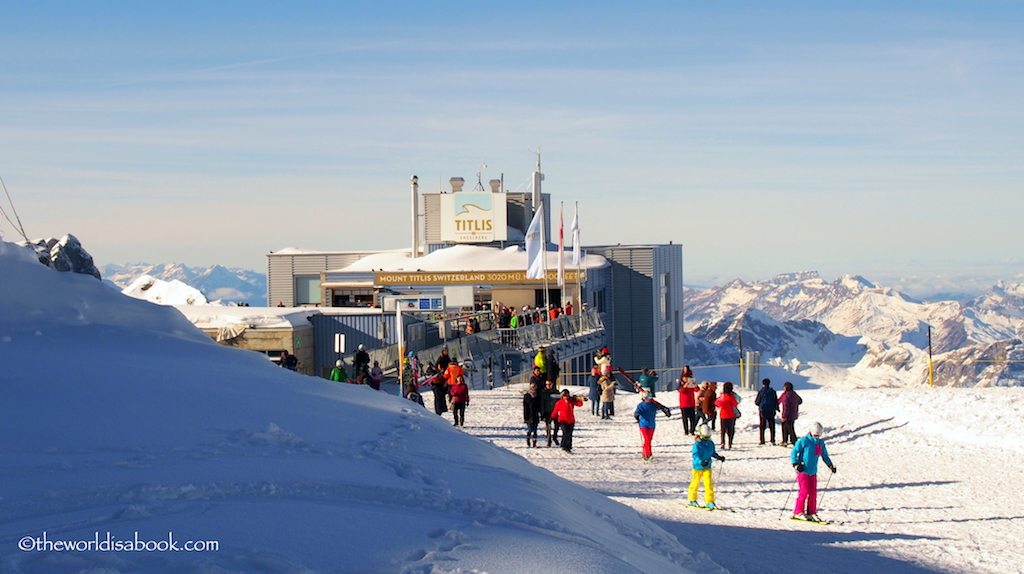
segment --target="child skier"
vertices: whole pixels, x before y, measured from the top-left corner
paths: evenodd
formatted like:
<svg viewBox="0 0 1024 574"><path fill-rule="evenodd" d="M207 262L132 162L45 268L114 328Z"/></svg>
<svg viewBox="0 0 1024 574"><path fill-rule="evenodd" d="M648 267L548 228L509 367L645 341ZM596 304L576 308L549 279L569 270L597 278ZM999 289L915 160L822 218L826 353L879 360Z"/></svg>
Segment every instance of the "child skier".
<svg viewBox="0 0 1024 574"><path fill-rule="evenodd" d="M670 417L670 410L654 400L652 396L645 391L641 393L641 401L635 409L634 416L639 426L643 439L642 455L644 462L649 462L653 459L652 446L652 441L656 426L656 415L659 410L664 413L666 417Z"/></svg>
<svg viewBox="0 0 1024 574"><path fill-rule="evenodd" d="M712 458L724 462L726 458L716 453L715 444L711 437L711 430L707 424L700 424L697 429L694 443L691 450L692 456L692 480L688 491L689 506L698 507L697 498L700 482L704 482L706 509L716 509L712 475Z"/></svg>
<svg viewBox="0 0 1024 574"><path fill-rule="evenodd" d="M816 514L817 508L817 468L819 458L823 459L828 468L835 474L836 469L829 456L824 442L820 437L823 431L822 425L817 422L812 422L807 435L797 440L791 453L791 462L797 472L798 492L793 518L796 519L820 522Z"/></svg>

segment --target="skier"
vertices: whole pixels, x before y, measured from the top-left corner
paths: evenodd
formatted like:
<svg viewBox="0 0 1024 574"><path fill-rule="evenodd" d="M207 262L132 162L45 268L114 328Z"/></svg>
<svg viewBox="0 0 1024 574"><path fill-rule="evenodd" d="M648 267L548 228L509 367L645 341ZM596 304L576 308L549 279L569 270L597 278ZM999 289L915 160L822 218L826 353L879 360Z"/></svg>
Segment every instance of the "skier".
<svg viewBox="0 0 1024 574"><path fill-rule="evenodd" d="M653 459L652 442L656 426L656 415L659 410L665 414L665 416L670 418L670 410L656 401L651 394L644 392L641 395L641 401L637 406L634 412L634 416L639 426L641 434L643 438L642 457L645 462L649 462Z"/></svg>
<svg viewBox="0 0 1024 574"><path fill-rule="evenodd" d="M797 439L795 431L795 421L797 420L799 412L799 406L802 402L802 398L793 390L793 386L791 382L785 382L783 394L779 396L778 403L781 410L781 431L782 435L781 442L782 446L791 445L795 444Z"/></svg>
<svg viewBox="0 0 1024 574"><path fill-rule="evenodd" d="M678 389L679 397L679 405L683 421L684 433L687 435L693 435L696 429L697 420L695 396L698 390L698 386L691 377L687 377L681 376Z"/></svg>
<svg viewBox="0 0 1024 574"><path fill-rule="evenodd" d="M739 414L738 407L740 400L739 396L733 393L733 383L729 382L724 382L722 394L715 402L715 405L719 410L721 425L720 424L721 446L724 449L732 449L735 432L735 425Z"/></svg>
<svg viewBox="0 0 1024 574"><path fill-rule="evenodd" d="M757 395L755 402L759 409L759 445L765 445L765 434L766 426L770 431L770 442L772 445L776 444L776 435L775 414L778 410L778 398L775 390L770 387L770 379L766 378L762 380L762 386Z"/></svg>
<svg viewBox="0 0 1024 574"><path fill-rule="evenodd" d="M344 367L343 361L339 358L336 362L335 366L330 373L329 380L339 382L348 382L348 375Z"/></svg>
<svg viewBox="0 0 1024 574"><path fill-rule="evenodd" d="M568 389L564 389L561 394L561 398L555 405L551 414L551 419L558 424L562 432L561 447L564 452L568 453L572 453L572 439L575 421L575 416L574 411L575 407L582 406L583 400L575 396L571 396Z"/></svg>
<svg viewBox="0 0 1024 574"><path fill-rule="evenodd" d="M724 462L726 457L717 454L715 450L715 444L711 437L711 431L707 424L702 424L698 426L694 444L691 449L692 459L692 480L688 491L689 506L698 507L697 499L700 482L704 482L705 507L709 509L716 509L712 471L712 458Z"/></svg>
<svg viewBox="0 0 1024 574"><path fill-rule="evenodd" d="M537 438L538 428L541 417L544 402L543 398L540 394L536 383L530 382L529 389L523 396L523 410L524 422L527 426L527 433L526 438L528 447L537 448Z"/></svg>
<svg viewBox="0 0 1024 574"><path fill-rule="evenodd" d="M822 424L812 421L807 435L796 441L791 453L791 462L797 472L798 492L793 518L796 519L821 522L817 515L817 481L818 459L822 459L830 470L835 473L836 469L830 458L824 441L820 438L823 432Z"/></svg>

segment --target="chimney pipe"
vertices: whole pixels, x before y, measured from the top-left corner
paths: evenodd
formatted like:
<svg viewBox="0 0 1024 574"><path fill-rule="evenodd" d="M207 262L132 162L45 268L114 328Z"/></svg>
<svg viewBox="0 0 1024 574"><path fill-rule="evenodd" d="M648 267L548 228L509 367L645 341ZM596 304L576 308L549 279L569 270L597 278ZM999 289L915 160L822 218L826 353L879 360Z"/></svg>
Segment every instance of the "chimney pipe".
<svg viewBox="0 0 1024 574"><path fill-rule="evenodd" d="M411 245L411 259L417 259L419 252L419 227L418 223L419 219L418 179L415 174L410 178L411 184L412 210Z"/></svg>

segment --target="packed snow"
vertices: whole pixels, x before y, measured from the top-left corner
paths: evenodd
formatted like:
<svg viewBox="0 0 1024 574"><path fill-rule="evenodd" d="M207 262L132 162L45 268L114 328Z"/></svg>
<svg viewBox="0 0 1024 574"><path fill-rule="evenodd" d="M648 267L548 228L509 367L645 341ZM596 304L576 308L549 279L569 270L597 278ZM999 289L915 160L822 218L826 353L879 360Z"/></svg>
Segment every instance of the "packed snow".
<svg viewBox="0 0 1024 574"><path fill-rule="evenodd" d="M631 415L637 395L619 393L614 420L592 417L589 403L579 408L574 453L525 446L520 389L473 390L464 429L412 402L361 386L334 383L281 370L259 354L216 345L176 310L123 296L89 276L53 271L13 244L0 243L0 369L3 488L0 492L0 570L14 572L555 572L842 573L1024 572L1024 497L1019 493L1024 437L1024 389L802 389L801 425L819 419L838 473L822 475L821 516L845 523L825 526L790 521L794 477L786 448L758 445L752 391L740 391L745 409L735 445L716 466L717 502L732 513L685 509L691 438L683 435L677 412L658 421L652 463L641 461L639 433ZM108 536L122 543L140 540L149 550L101 551ZM159 551L170 540L197 551ZM674 391L657 395L666 405L677 404ZM78 547L96 541L96 547L68 551L55 541Z"/></svg>

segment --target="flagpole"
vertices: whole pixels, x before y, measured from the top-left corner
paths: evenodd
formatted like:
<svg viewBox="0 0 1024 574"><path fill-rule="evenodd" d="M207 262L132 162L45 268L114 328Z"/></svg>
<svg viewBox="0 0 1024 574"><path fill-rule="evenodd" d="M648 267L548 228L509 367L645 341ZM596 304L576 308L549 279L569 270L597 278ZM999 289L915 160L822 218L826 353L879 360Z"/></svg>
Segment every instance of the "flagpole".
<svg viewBox="0 0 1024 574"><path fill-rule="evenodd" d="M578 314L582 312L582 282L580 273L582 256L581 247L579 243L578 201L576 201L575 206L574 219L575 227L573 231L574 261L576 267L577 289L577 299L574 308Z"/></svg>
<svg viewBox="0 0 1024 574"><path fill-rule="evenodd" d="M546 246L547 238L545 232L546 225L542 219L540 227L541 237L541 256L544 280L544 299L545 313L547 312L547 308L549 304L549 292L546 261L547 261L546 254Z"/></svg>

